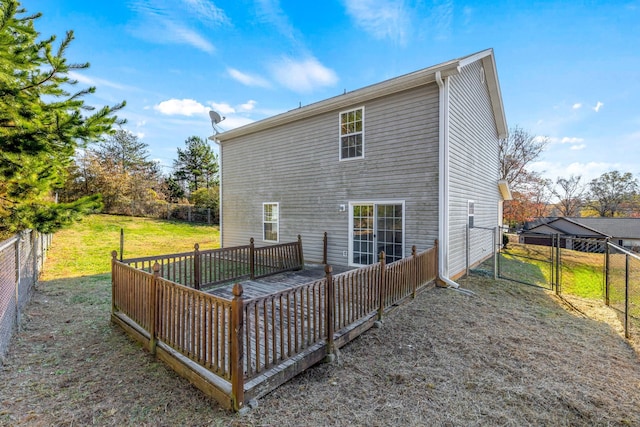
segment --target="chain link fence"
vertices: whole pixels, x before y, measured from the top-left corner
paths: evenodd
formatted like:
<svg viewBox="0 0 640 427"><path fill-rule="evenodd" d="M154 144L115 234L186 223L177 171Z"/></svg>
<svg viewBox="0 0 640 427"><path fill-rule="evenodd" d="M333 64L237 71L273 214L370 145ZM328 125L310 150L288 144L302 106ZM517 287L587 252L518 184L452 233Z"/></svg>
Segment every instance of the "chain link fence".
<svg viewBox="0 0 640 427"><path fill-rule="evenodd" d="M629 338L632 334L637 337L640 336L640 255L608 242L607 245L606 256L607 262L606 266L605 295L605 302L622 315L626 337Z"/></svg>
<svg viewBox="0 0 640 427"><path fill-rule="evenodd" d="M588 300L601 301L618 312L624 324L626 337L640 337L640 254L629 249L618 246L605 239L587 238L558 234L536 234L528 233L526 237L510 235L508 240L499 242L495 260L491 256L477 266L471 265L470 273L474 274L491 275L503 279L544 288L554 292L560 296L572 296ZM472 228L468 230L468 261L477 258L479 248L489 239L488 229Z"/></svg>
<svg viewBox="0 0 640 427"><path fill-rule="evenodd" d="M194 205L186 204L168 203L159 201L145 202L132 202L116 205L104 212L108 214L119 215L123 215L161 219L174 220L207 224L219 224L219 210L215 208L199 207Z"/></svg>
<svg viewBox="0 0 640 427"><path fill-rule="evenodd" d="M13 332L19 326L21 312L30 298L43 266L47 250L51 243L52 235L42 234L31 230L22 232L0 243L0 362L6 354Z"/></svg>

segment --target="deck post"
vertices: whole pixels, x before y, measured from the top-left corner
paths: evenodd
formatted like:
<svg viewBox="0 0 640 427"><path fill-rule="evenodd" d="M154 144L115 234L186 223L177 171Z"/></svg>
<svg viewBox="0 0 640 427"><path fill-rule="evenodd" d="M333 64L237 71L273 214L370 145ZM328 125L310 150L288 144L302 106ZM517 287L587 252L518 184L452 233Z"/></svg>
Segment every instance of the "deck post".
<svg viewBox="0 0 640 427"><path fill-rule="evenodd" d="M193 272L194 276L193 280L194 288L200 290L201 266L201 259L199 248L199 244L195 242L194 249L194 265ZM184 284L187 285L186 279Z"/></svg>
<svg viewBox="0 0 640 427"><path fill-rule="evenodd" d="M328 247L328 235L326 231L325 230L323 237L323 264L327 265Z"/></svg>
<svg viewBox="0 0 640 427"><path fill-rule="evenodd" d="M418 271L419 271L418 261L417 254L417 249L415 245L413 245L412 248L412 265L413 263L412 275L414 276L412 281L413 283L413 287L412 298L415 299L418 285L419 277Z"/></svg>
<svg viewBox="0 0 640 427"><path fill-rule="evenodd" d="M116 281L115 268L115 264L117 260L118 254L119 253L115 250L111 252L112 257L111 264L112 292L112 306L111 310L112 314L115 314L116 307L115 300L116 302L115 294L115 290L116 286L115 285Z"/></svg>
<svg viewBox="0 0 640 427"><path fill-rule="evenodd" d="M254 237L250 238L249 253L249 259L250 275L250 279L253 280L255 279L255 254Z"/></svg>
<svg viewBox="0 0 640 427"><path fill-rule="evenodd" d="M244 347L243 343L244 331L244 310L242 298L243 289L241 284L236 283L233 288L232 292L234 296L231 305L231 338L230 359L232 403L234 411L241 409L244 403L244 371L243 356Z"/></svg>
<svg viewBox="0 0 640 427"><path fill-rule="evenodd" d="M304 268L304 259L303 252L302 239L300 234L298 234L298 254L300 269Z"/></svg>
<svg viewBox="0 0 640 427"><path fill-rule="evenodd" d="M378 317L378 321L381 321L383 316L385 304L386 284L386 265L385 261L386 259L385 252L381 251L379 255L380 259L380 267L379 290L379 302Z"/></svg>
<svg viewBox="0 0 640 427"><path fill-rule="evenodd" d="M328 265L325 265L325 274L327 286L326 291L326 316L327 344L327 356L329 359L334 352L334 326L335 304L335 292L334 283L332 275L332 266Z"/></svg>
<svg viewBox="0 0 640 427"><path fill-rule="evenodd" d="M160 276L160 264L156 261L153 266L153 278L151 282L150 293L148 300L150 309L149 330L150 339L149 344L149 350L151 354L155 355L157 342L156 335L156 322L158 310L157 301L157 280Z"/></svg>

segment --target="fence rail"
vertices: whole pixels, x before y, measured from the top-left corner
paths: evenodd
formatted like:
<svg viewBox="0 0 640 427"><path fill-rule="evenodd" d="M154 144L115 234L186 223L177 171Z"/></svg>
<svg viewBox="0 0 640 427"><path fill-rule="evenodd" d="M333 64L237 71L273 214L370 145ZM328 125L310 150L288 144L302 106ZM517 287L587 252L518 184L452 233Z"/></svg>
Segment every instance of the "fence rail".
<svg viewBox="0 0 640 427"><path fill-rule="evenodd" d="M194 251L164 255L133 258L125 259L120 262L151 274L156 262L160 267L160 277L188 287L197 289L244 278L249 278L253 279L292 270L301 269L304 265L301 236L298 240L294 242L262 247L255 247L254 238L250 238L250 245L201 251L198 244L195 244Z"/></svg>
<svg viewBox="0 0 640 427"><path fill-rule="evenodd" d="M151 352L162 351L162 358L181 374L229 408L239 409L247 399L266 393L333 352L366 330L395 304L414 295L437 276L437 242L435 247L418 254L414 247L412 256L386 265L383 252L377 264L333 276L331 266L325 266L325 278L258 298L243 300L241 284L234 285L232 301L214 296L161 277L163 257L157 257L151 274L112 257L113 297L112 320L143 342ZM256 263L281 271L303 261L301 247L286 243L279 248L261 251ZM164 350L166 345L175 353L170 358Z"/></svg>

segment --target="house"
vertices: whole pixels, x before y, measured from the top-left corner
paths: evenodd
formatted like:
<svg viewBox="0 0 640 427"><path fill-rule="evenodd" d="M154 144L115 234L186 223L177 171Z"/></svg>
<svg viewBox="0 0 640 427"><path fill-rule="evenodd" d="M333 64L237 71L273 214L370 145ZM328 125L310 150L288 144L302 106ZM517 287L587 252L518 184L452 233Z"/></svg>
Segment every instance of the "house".
<svg viewBox="0 0 640 427"><path fill-rule="evenodd" d="M636 250L640 247L640 218L578 217L550 217L548 218L541 218L527 225L520 235L519 242L529 244L550 245L550 235L560 235L561 241L561 246L569 249L604 252L604 245L584 245L581 240L608 240L619 246Z"/></svg>
<svg viewBox="0 0 640 427"><path fill-rule="evenodd" d="M501 220L501 200L510 197L508 186L499 180L499 140L508 134L493 50L489 49L350 92L215 135L210 138L219 144L221 165L221 243L223 247L246 244L252 236L262 245L295 240L298 233L303 236L305 261L323 262L323 233L327 232L327 263L354 267L375 263L381 250L385 252L387 263L409 256L413 245L422 250L432 247L438 238L440 276L446 282L464 273L465 267L487 258L496 249L491 231L471 236L471 245L467 249L467 226L496 229Z"/></svg>

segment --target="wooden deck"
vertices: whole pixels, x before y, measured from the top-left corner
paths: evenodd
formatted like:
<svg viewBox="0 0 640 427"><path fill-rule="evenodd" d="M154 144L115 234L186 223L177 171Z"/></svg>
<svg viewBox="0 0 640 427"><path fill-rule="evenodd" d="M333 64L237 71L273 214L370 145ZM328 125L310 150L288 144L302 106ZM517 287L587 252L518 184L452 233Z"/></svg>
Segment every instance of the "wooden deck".
<svg viewBox="0 0 640 427"><path fill-rule="evenodd" d="M357 269L333 267L331 275L327 275L323 264L306 264L302 269L249 280L246 273L223 284L197 289L176 283L161 276L161 269L155 264L153 274L120 261L112 254L112 319L153 354L225 407L238 410L249 400L259 398L321 360L334 357L335 351L367 330L400 303L410 298L434 280L437 274L437 245L418 254L414 247L412 256L387 265L382 255L380 262Z"/></svg>
<svg viewBox="0 0 640 427"><path fill-rule="evenodd" d="M304 269L302 270L284 272L261 278L252 280L248 279L230 282L212 287L206 287L201 290L212 295L231 300L233 298L232 289L235 283L240 283L243 288L243 300L247 300L273 294L321 279L325 276L324 265L320 264L305 264ZM338 274L354 269L349 267L332 266L333 274Z"/></svg>

